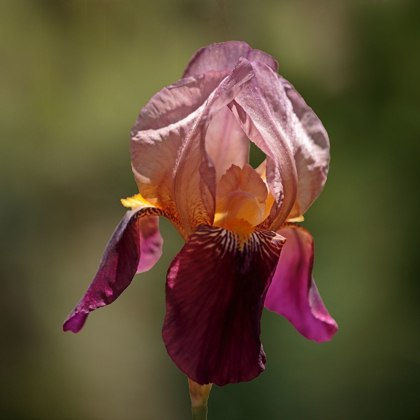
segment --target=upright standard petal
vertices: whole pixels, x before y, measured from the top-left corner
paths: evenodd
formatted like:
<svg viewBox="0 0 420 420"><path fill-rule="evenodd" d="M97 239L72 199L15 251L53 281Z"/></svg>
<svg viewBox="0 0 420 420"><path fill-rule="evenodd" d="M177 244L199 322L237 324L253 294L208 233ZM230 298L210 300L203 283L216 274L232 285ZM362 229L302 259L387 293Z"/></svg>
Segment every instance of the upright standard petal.
<svg viewBox="0 0 420 420"><path fill-rule="evenodd" d="M293 150L296 134L295 126L296 121L291 104L286 94L285 90L276 73L265 64L258 62L251 62L255 75L230 105L237 118L248 137L267 155L266 176L270 191L275 198L275 202L264 226L269 230L277 231L286 219L292 209L297 193L297 175Z"/></svg>
<svg viewBox="0 0 420 420"><path fill-rule="evenodd" d="M278 232L287 239L286 243L282 251L278 265L267 295L265 303L266 308L286 317L303 336L317 342L322 342L330 340L337 330L337 325L335 321L329 314L322 301L312 275L312 271L314 260L314 246L312 237L309 232L297 225L289 225Z"/></svg>
<svg viewBox="0 0 420 420"><path fill-rule="evenodd" d="M131 141L130 146L132 167L139 190L142 196L151 203L160 207L177 217L177 211L174 200L174 169L176 165L179 151L183 141L188 136L201 114L202 106L209 96L226 76L228 72L213 72L183 79L171 86L163 89L155 95L141 111L137 120L131 131Z"/></svg>
<svg viewBox="0 0 420 420"><path fill-rule="evenodd" d="M264 370L266 360L260 340L260 321L266 293L277 264L284 238L274 232L260 231L253 233L246 242L233 232L216 227L201 225L173 261L168 272L166 290L166 301L167 311L163 328L163 338L169 355L176 364L189 378L200 384L215 383L221 386L226 384L252 380Z"/></svg>
<svg viewBox="0 0 420 420"><path fill-rule="evenodd" d="M205 141L205 148L214 165L216 173L216 184L221 178L233 164L243 168L248 163L249 159L250 142L229 108L225 106L215 115L210 124L207 131Z"/></svg>
<svg viewBox="0 0 420 420"><path fill-rule="evenodd" d="M240 58L245 58L250 61L258 61L267 65L276 72L278 71L278 63L272 56L262 51L252 49L247 43L238 41L229 41L231 42L218 43L202 48L195 53L191 59L184 73L183 77L185 77L210 71L217 71L232 70L236 65Z"/></svg>
<svg viewBox="0 0 420 420"><path fill-rule="evenodd" d="M216 180L216 172L214 166L205 149L207 130L212 120L219 111L232 101L254 76L252 67L247 60L241 59L233 71L226 77L209 97L203 106L192 130L184 140L180 149L174 171L175 181L174 179L175 202L179 218L188 235L192 234L200 224L212 225L215 208Z"/></svg>
<svg viewBox="0 0 420 420"><path fill-rule="evenodd" d="M144 216L161 215L161 211L152 207L147 207L136 210L128 211L116 229L107 245L96 275L87 291L78 304L70 314L64 323L63 330L78 333L82 328L89 313L101 307L108 305L117 299L120 295L130 284L136 272L143 272L151 268L157 261L161 255L162 239L158 230L158 222L156 216L148 217Z"/></svg>
<svg viewBox="0 0 420 420"><path fill-rule="evenodd" d="M293 210L289 217L297 217L304 214L309 207L321 192L326 181L330 159L328 135L322 123L318 117L292 85L280 76L279 78L293 107L296 133L296 140L293 145L293 150L296 163L298 178L298 185L296 201Z"/></svg>

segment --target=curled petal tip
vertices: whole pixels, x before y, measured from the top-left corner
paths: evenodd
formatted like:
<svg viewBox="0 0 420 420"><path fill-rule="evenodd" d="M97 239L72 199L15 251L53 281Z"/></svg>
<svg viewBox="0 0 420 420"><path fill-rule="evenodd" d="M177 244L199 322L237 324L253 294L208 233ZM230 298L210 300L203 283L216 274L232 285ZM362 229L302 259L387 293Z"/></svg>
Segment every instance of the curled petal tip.
<svg viewBox="0 0 420 420"><path fill-rule="evenodd" d="M63 330L78 333L83 327L89 313L99 308L110 304L115 301L130 284L136 272L142 272L151 268L157 261L161 254L162 239L158 230L158 220L154 215L159 214L160 210L152 207L145 207L128 212L117 227L107 245L96 275L86 293L64 323Z"/></svg>
<svg viewBox="0 0 420 420"><path fill-rule="evenodd" d="M88 315L89 314L81 313L77 313L79 314L70 315L64 323L63 326L63 331L66 332L70 331L74 333L78 333L83 327L87 319Z"/></svg>

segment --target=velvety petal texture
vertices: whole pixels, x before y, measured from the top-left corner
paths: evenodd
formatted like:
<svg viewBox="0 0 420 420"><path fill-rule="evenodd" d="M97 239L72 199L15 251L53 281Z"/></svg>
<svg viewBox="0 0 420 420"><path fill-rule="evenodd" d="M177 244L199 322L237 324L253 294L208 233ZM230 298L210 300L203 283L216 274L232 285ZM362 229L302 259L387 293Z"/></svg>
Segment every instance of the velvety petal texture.
<svg viewBox="0 0 420 420"><path fill-rule="evenodd" d="M280 230L279 233L287 239L282 251L278 265L267 295L265 303L266 308L286 317L303 336L317 342L322 342L330 340L337 330L337 325L335 321L329 314L322 301L312 275L314 259L314 244L311 234L299 226L291 225Z"/></svg>
<svg viewBox="0 0 420 420"><path fill-rule="evenodd" d="M137 210L128 211L114 232L106 248L96 275L87 291L78 304L65 321L63 327L64 331L80 332L90 312L114 302L129 285L136 273L148 270L155 264L161 255L162 239L158 230L158 222L156 216L146 217L145 216L161 213L157 209L148 207Z"/></svg>
<svg viewBox="0 0 420 420"><path fill-rule="evenodd" d="M252 380L265 369L265 357L260 340L260 320L266 292L276 267L284 239L276 233L263 231L253 233L245 243L235 233L217 227L207 226L200 226L173 261L168 272L166 290L167 311L163 329L163 338L169 355L181 370L190 378L200 384L214 383L218 385Z"/></svg>

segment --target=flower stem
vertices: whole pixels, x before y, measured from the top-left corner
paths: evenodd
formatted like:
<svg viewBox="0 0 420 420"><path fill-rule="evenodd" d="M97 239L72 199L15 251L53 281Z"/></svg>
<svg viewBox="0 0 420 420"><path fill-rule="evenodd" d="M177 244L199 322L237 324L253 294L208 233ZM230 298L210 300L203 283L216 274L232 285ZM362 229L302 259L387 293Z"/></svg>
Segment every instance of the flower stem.
<svg viewBox="0 0 420 420"><path fill-rule="evenodd" d="M192 419L195 420L207 420L207 416L208 410L207 406L201 406L203 407L198 407L196 408L192 407Z"/></svg>
<svg viewBox="0 0 420 420"><path fill-rule="evenodd" d="M190 396L191 402L192 416L193 420L207 420L207 414L208 412L207 403L212 385L213 384L200 385L188 378Z"/></svg>

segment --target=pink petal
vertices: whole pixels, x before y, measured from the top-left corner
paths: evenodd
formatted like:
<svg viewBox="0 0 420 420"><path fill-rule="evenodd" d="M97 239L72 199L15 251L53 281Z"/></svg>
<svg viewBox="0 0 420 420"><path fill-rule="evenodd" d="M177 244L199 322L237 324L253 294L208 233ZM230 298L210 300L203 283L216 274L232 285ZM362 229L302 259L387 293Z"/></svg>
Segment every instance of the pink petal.
<svg viewBox="0 0 420 420"><path fill-rule="evenodd" d="M245 154L244 137L237 124L226 111L222 110L238 93L242 87L253 75L252 68L247 60L241 60L230 74L226 72L211 72L186 78L174 85L159 92L141 112L132 132L131 150L133 171L141 193L143 197L171 214L176 218L180 219L186 238L201 224L212 224L215 204L214 200L216 184L215 168L206 151L206 134L213 119L217 118L209 133L209 144L213 134L226 128L226 135L233 134L228 143L232 146L238 146L244 151L238 152L237 157ZM224 168L227 164L220 160L216 167ZM220 110L222 115L217 117ZM243 161L243 157L237 160Z"/></svg>
<svg viewBox="0 0 420 420"><path fill-rule="evenodd" d="M137 120L131 131L131 142L130 146L132 167L141 195L146 199L163 208L176 217L177 212L174 200L174 169L182 142L188 135L201 114L201 107L211 93L220 83L228 72L217 73L213 72L207 74L190 77L158 92L141 111Z"/></svg>
<svg viewBox="0 0 420 420"><path fill-rule="evenodd" d="M244 42L234 41L223 43L218 43L202 48L195 53L191 59L184 73L183 77L185 77L210 71L217 71L232 70L236 65L238 61L241 57L249 60L250 61L258 61L264 63L270 67L276 72L278 71L278 64L276 60L268 54L259 50L253 50L249 45Z"/></svg>
<svg viewBox="0 0 420 420"><path fill-rule="evenodd" d="M138 221L138 227L140 246L140 258L136 273L140 273L145 272L151 269L161 257L163 241L159 231L159 217L154 216L139 218Z"/></svg>
<svg viewBox="0 0 420 420"><path fill-rule="evenodd" d="M264 370L266 360L260 340L260 321L266 293L276 266L284 238L274 232L262 231L253 233L248 241L242 247L234 233L220 228L201 225L173 261L168 272L166 290L166 301L167 311L163 328L163 338L169 355L179 368L190 378L199 384L214 383L221 386L226 384L252 380Z"/></svg>
<svg viewBox="0 0 420 420"><path fill-rule="evenodd" d="M65 321L63 327L64 331L80 332L90 312L114 302L129 285L136 273L148 270L157 262L161 254L162 239L159 233L157 218L153 216L143 219L148 213L148 207L140 210L128 211L116 229L107 245L96 275L84 296Z"/></svg>
<svg viewBox="0 0 420 420"><path fill-rule="evenodd" d="M296 203L296 212L289 217L296 217L304 213L318 196L322 190L326 181L328 170L330 157L329 150L329 140L328 135L320 120L292 85L280 76L278 76L285 89L287 96L291 102L293 107L293 111L297 118L296 129L296 141L294 144L294 155L296 162L298 177L298 187Z"/></svg>
<svg viewBox="0 0 420 420"><path fill-rule="evenodd" d="M303 336L317 342L322 342L330 340L337 330L337 325L335 321L329 314L322 301L312 275L312 271L314 259L314 246L312 237L309 232L299 226L282 228L279 233L287 239L281 254L279 262L265 301L266 308L286 317Z"/></svg>
<svg viewBox="0 0 420 420"><path fill-rule="evenodd" d="M249 138L267 155L267 179L270 190L276 200L267 221L267 229L272 230L277 230L287 218L295 202L297 191L297 174L293 152L296 139L296 127L298 123L284 88L277 75L271 68L259 62L251 63L255 75L235 99L231 105L232 110Z"/></svg>
<svg viewBox="0 0 420 420"><path fill-rule="evenodd" d="M205 139L206 150L214 165L216 172L216 184L220 179L233 164L242 168L249 160L249 151L250 145L247 137L229 108L225 106L218 112L212 120L208 128Z"/></svg>
<svg viewBox="0 0 420 420"><path fill-rule="evenodd" d="M205 150L206 133L210 123L218 112L233 100L254 76L251 65L247 60L241 59L235 68L220 84L213 92L200 110L193 129L183 141L174 171L175 176L174 187L176 207L180 221L188 235L192 234L200 224L212 224L214 216L216 182L215 169Z"/></svg>

